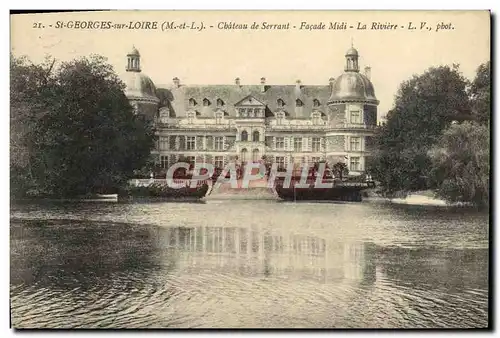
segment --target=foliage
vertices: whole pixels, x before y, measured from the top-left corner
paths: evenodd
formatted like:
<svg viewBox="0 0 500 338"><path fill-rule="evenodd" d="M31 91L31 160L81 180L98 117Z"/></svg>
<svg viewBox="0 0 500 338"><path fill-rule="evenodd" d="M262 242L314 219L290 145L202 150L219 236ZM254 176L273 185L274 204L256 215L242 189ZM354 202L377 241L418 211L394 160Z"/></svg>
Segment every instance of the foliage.
<svg viewBox="0 0 500 338"><path fill-rule="evenodd" d="M488 124L490 120L491 106L491 73L490 62L488 62L483 64L478 67L476 76L471 85L470 91L472 112L476 120L480 123L484 124Z"/></svg>
<svg viewBox="0 0 500 338"><path fill-rule="evenodd" d="M24 195L28 187L42 195L68 196L113 190L120 186L138 168L142 168L146 163L154 143L154 131L149 123L139 116L133 114L133 110L124 94L124 85L104 58L97 55L62 63L55 68L55 61L48 59L44 64L36 65L25 58L11 57L11 152L19 155L11 157L11 178L12 190L15 195Z"/></svg>
<svg viewBox="0 0 500 338"><path fill-rule="evenodd" d="M431 163L427 150L438 141L444 129L448 127L453 121L461 121L471 119L468 96L466 90L468 82L459 71L458 66L451 67L445 66L430 68L423 74L412 78L402 83L396 96L394 108L387 115L387 123L381 126L375 136L376 150L370 164L369 172L379 181L384 192L390 194L400 191L413 191L431 188L428 180Z"/></svg>
<svg viewBox="0 0 500 338"><path fill-rule="evenodd" d="M437 192L440 197L452 202L470 202L480 206L487 206L489 201L490 150L490 132L488 126L479 124L475 122L465 122L461 124L456 124L445 130L440 140L429 152L433 164L432 177L436 182Z"/></svg>
<svg viewBox="0 0 500 338"><path fill-rule="evenodd" d="M338 178L342 180L343 177L347 177L349 174L348 165L342 162L339 162L335 164L332 167L333 174Z"/></svg>

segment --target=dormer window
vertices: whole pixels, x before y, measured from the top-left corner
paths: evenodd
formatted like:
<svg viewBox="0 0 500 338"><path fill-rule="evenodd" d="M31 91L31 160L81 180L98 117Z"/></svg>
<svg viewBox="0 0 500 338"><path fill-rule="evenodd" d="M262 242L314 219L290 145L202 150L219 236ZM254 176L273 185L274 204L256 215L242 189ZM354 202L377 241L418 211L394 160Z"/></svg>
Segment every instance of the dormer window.
<svg viewBox="0 0 500 338"><path fill-rule="evenodd" d="M203 106L210 106L211 103L210 102L206 97L204 100L203 98Z"/></svg>
<svg viewBox="0 0 500 338"><path fill-rule="evenodd" d="M318 99L314 99L313 102L313 107L317 107L316 108L320 106L320 101Z"/></svg>
<svg viewBox="0 0 500 338"><path fill-rule="evenodd" d="M312 118L312 122L314 125L318 125L322 123L322 117L320 112L313 112L311 116Z"/></svg>
<svg viewBox="0 0 500 338"><path fill-rule="evenodd" d="M196 106L197 103L196 102L193 98L190 98L188 102L189 102L189 106L192 107Z"/></svg>
<svg viewBox="0 0 500 338"><path fill-rule="evenodd" d="M296 107L302 107L303 106L303 102L299 99L297 99L296 102Z"/></svg>
<svg viewBox="0 0 500 338"><path fill-rule="evenodd" d="M196 112L195 111L191 111L187 113L188 123L191 124L193 123L196 116Z"/></svg>
<svg viewBox="0 0 500 338"><path fill-rule="evenodd" d="M223 99L222 101L219 97L219 100L218 98L216 102L217 106L218 107L223 107L224 105Z"/></svg>
<svg viewBox="0 0 500 338"><path fill-rule="evenodd" d="M218 124L222 123L223 117L223 113L222 111L218 111L215 113L216 123L217 124Z"/></svg>
<svg viewBox="0 0 500 338"><path fill-rule="evenodd" d="M282 99L278 99L277 102L278 109L279 108L283 108L285 104L283 100Z"/></svg>
<svg viewBox="0 0 500 338"><path fill-rule="evenodd" d="M279 125L281 125L282 124L285 117L285 113L283 112L277 112L275 115L276 119L276 123Z"/></svg>

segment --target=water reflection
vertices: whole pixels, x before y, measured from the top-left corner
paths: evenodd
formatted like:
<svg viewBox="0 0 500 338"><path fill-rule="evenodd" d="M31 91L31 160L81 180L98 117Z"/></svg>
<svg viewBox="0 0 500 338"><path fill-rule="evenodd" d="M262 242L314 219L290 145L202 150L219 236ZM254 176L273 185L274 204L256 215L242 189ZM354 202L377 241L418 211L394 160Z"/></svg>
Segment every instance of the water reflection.
<svg viewBox="0 0 500 338"><path fill-rule="evenodd" d="M486 248L475 248L474 241L488 241L483 226L484 218L474 215L461 222L456 216L437 211L432 218L413 210L378 207L377 212L369 205L316 206L310 205L285 206L281 203L256 205L240 203L238 213L220 215L228 206L203 204L197 206L180 204L158 205L120 205L100 207L79 205L73 212L56 207L50 210L51 221L40 221L47 209L16 210L16 216L27 215L34 220L13 219L11 223L11 295L12 321L15 327L323 327L482 327L487 326L488 290L488 253ZM186 220L194 211L204 216ZM460 241L450 236L452 232L460 233ZM62 218L68 213L79 221ZM464 243L473 243L468 247L459 247ZM273 213L262 213L265 208ZM436 237L449 239L436 241Z"/></svg>
<svg viewBox="0 0 500 338"><path fill-rule="evenodd" d="M198 270L226 271L244 276L269 276L301 279L308 278L323 282L341 279L352 280L359 280L364 279L366 273L373 275L374 270L366 266L371 260L365 258L365 243L343 243L320 237L296 234L282 229L272 231L259 228L222 227L197 227L167 228L160 232L160 241L162 248L171 248L180 252L178 269L194 274ZM366 276L369 281L374 277Z"/></svg>

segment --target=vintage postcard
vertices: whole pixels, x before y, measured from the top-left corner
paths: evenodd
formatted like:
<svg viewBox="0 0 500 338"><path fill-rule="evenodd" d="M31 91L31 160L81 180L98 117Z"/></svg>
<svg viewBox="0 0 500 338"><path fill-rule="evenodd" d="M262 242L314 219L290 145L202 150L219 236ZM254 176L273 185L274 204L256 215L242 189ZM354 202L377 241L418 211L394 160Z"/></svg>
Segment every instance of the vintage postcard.
<svg viewBox="0 0 500 338"><path fill-rule="evenodd" d="M389 328L396 329L425 328L490 328L489 248L491 71L490 11L99 11L11 15L10 84L10 307L12 328Z"/></svg>

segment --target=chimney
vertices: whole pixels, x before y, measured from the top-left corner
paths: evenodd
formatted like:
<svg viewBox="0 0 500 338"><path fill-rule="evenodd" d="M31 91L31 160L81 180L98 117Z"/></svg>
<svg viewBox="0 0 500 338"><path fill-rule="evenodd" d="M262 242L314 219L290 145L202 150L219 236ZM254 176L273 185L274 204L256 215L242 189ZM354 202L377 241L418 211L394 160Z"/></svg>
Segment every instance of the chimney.
<svg viewBox="0 0 500 338"><path fill-rule="evenodd" d="M241 86L240 85L240 79L238 76L235 80L235 85Z"/></svg>
<svg viewBox="0 0 500 338"><path fill-rule="evenodd" d="M332 76L330 79L329 77L329 84L330 88L332 88L335 80Z"/></svg>
<svg viewBox="0 0 500 338"><path fill-rule="evenodd" d="M180 82L179 78L175 77L173 79L173 83L175 87L175 88L179 88L180 86Z"/></svg>
<svg viewBox="0 0 500 338"><path fill-rule="evenodd" d="M263 77L260 79L261 91L261 92L265 92L266 91L266 87L265 85L266 81L265 77Z"/></svg>
<svg viewBox="0 0 500 338"><path fill-rule="evenodd" d="M367 66L364 69L365 75L370 81L371 79L371 67Z"/></svg>
<svg viewBox="0 0 500 338"><path fill-rule="evenodd" d="M300 96L301 94L301 88L302 88L301 84L301 80L299 79L297 80L296 81L295 86L295 90L296 96Z"/></svg>

